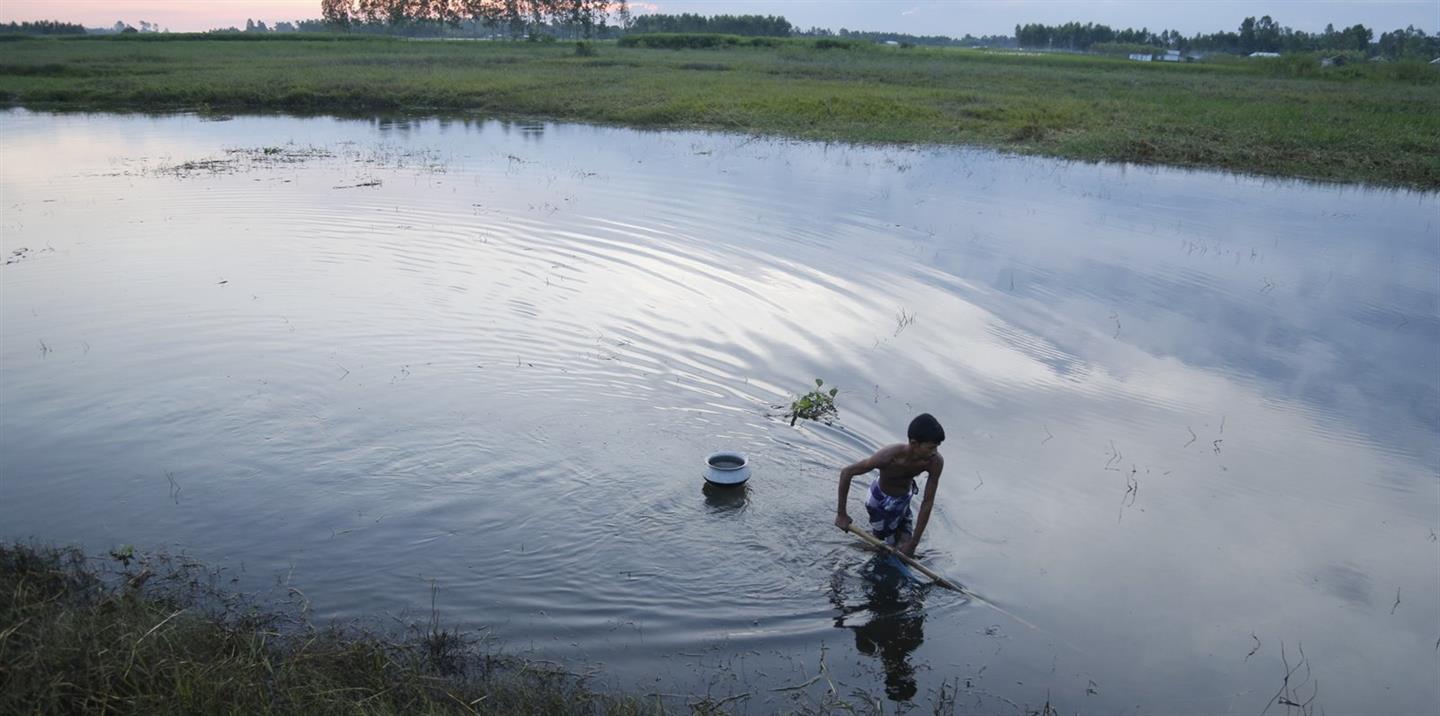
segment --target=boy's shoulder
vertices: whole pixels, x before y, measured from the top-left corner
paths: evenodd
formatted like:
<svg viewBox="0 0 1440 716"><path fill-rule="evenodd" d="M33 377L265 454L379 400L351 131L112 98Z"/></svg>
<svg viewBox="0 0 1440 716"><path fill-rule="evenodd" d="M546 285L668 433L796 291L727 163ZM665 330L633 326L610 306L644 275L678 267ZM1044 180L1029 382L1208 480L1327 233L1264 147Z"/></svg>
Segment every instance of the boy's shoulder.
<svg viewBox="0 0 1440 716"><path fill-rule="evenodd" d="M889 462L907 455L909 451L907 443L892 443L881 448L875 453L874 457L878 460Z"/></svg>

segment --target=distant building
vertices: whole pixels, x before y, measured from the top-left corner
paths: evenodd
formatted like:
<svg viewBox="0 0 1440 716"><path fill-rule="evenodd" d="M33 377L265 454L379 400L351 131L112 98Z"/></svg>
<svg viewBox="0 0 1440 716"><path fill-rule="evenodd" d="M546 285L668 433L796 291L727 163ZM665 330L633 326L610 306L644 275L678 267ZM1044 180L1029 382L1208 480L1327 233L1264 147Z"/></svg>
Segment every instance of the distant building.
<svg viewBox="0 0 1440 716"><path fill-rule="evenodd" d="M1149 62L1153 60L1153 55L1146 53L1132 53L1128 56L1130 60L1146 62Z"/></svg>
<svg viewBox="0 0 1440 716"><path fill-rule="evenodd" d="M1337 55L1338 56L1322 57L1320 63L1322 67L1343 66L1346 62L1345 57Z"/></svg>
<svg viewBox="0 0 1440 716"><path fill-rule="evenodd" d="M1162 61L1175 62L1180 62L1182 58L1179 50L1169 50L1160 58Z"/></svg>
<svg viewBox="0 0 1440 716"><path fill-rule="evenodd" d="M1272 58L1281 56L1280 53L1270 52L1256 51L1247 56L1254 58L1255 57L1268 57Z"/></svg>

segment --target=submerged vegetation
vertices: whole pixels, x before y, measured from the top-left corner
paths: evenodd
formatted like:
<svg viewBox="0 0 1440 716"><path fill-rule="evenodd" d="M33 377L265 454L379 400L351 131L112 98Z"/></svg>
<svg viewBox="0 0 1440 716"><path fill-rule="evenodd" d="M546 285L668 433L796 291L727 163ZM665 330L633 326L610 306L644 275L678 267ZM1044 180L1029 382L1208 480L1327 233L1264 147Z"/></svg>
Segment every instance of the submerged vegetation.
<svg viewBox="0 0 1440 716"><path fill-rule="evenodd" d="M377 112L509 114L649 127L708 128L819 140L977 145L1064 158L1229 169L1261 174L1365 182L1425 189L1440 189L1440 113L1440 70L1417 62L1357 63L1322 68L1317 58L1221 58L1192 63L1136 62L1112 57L887 46L824 38L669 39L594 42L581 51L565 43L482 41L451 42L294 33L230 43L208 35L122 35L99 38L33 38L10 42L0 69L0 103L60 110Z"/></svg>

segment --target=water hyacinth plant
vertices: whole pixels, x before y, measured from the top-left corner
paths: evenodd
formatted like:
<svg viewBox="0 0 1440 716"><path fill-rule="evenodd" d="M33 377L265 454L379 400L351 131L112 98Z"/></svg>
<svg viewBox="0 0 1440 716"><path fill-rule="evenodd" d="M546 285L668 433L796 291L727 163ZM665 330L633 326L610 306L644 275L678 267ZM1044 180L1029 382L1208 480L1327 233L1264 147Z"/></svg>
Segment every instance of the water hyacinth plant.
<svg viewBox="0 0 1440 716"><path fill-rule="evenodd" d="M792 402L789 409L790 425L794 425L799 418L825 422L828 426L838 415L838 411L835 406L834 399L838 392L838 388L832 388L827 392L822 390L824 383L822 379L816 378L815 382L816 388L805 394L797 397Z"/></svg>

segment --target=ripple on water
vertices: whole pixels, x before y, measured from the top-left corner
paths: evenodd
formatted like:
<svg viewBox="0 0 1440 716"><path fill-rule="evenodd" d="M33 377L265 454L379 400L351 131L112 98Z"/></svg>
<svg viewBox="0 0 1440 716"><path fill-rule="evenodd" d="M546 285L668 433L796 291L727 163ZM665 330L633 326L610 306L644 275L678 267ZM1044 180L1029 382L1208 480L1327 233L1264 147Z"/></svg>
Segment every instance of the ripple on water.
<svg viewBox="0 0 1440 716"><path fill-rule="evenodd" d="M1015 703L1055 703L1155 711L1237 692L1237 710L1274 693L1274 646L1300 641L1336 687L1327 710L1415 711L1433 705L1425 659L1407 646L1434 626L1437 575L1424 494L1433 488L1440 411L1432 347L1440 325L1433 195L1406 196L1177 171L1070 164L977 152L828 146L696 133L666 134L549 124L362 123L328 119L54 116L6 111L0 155L0 248L34 252L0 269L1 522L30 535L95 544L180 544L222 564L244 564L260 589L289 573L323 617L412 616L429 610L432 584L441 615L545 655L596 660L646 688L663 672L678 690L708 688L705 659L754 658L757 692L809 679L823 644L848 685L918 699L959 674ZM926 561L1037 628L959 596L902 581L832 526L837 469L897 439L921 410L944 421L946 466L923 546ZM817 378L838 389L839 423L792 426L776 413ZM756 473L741 491L704 489L702 457L719 448L745 451ZM221 172L160 171L255 150ZM311 151L302 162L265 163L264 146ZM1314 618L1339 604L1346 613L1317 631ZM1382 694L1363 675L1384 672L1396 679ZM1245 667L1216 670L1228 648ZM1268 648L1244 662L1253 632Z"/></svg>

